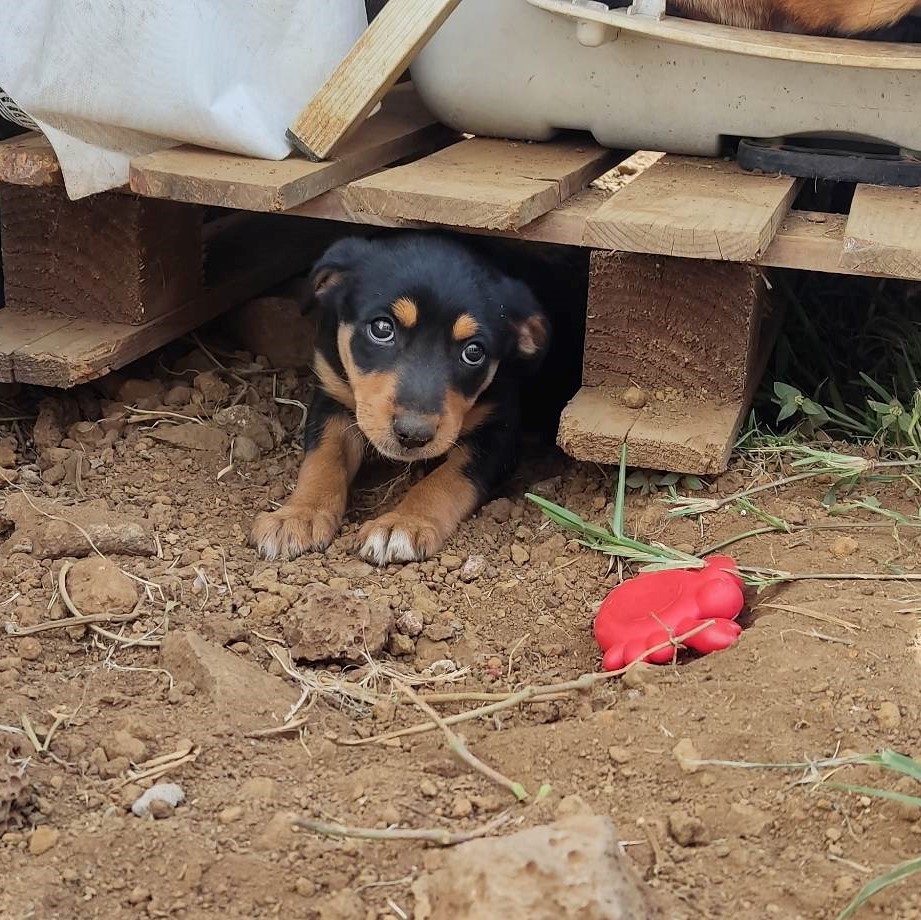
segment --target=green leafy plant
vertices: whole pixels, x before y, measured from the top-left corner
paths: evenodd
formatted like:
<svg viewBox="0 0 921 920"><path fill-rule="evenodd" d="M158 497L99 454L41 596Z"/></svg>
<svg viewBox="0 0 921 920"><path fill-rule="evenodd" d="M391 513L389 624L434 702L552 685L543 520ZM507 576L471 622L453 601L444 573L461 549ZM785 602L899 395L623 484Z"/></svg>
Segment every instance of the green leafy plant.
<svg viewBox="0 0 921 920"><path fill-rule="evenodd" d="M703 491L706 487L704 483L699 477L674 473L662 473L645 470L635 470L626 477L626 485L628 489L639 491L642 496L653 495L662 490L667 490L671 493L677 494L676 489L681 488L687 491Z"/></svg>

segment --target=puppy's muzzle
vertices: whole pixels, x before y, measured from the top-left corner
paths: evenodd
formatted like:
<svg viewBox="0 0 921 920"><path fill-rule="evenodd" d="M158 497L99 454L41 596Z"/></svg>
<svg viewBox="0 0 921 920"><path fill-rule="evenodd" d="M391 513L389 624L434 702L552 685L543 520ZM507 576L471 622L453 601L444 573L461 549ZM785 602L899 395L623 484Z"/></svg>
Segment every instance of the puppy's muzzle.
<svg viewBox="0 0 921 920"><path fill-rule="evenodd" d="M412 412L401 412L395 415L392 424L393 433L400 446L404 449L411 450L423 448L433 440L437 432L438 422L437 418Z"/></svg>

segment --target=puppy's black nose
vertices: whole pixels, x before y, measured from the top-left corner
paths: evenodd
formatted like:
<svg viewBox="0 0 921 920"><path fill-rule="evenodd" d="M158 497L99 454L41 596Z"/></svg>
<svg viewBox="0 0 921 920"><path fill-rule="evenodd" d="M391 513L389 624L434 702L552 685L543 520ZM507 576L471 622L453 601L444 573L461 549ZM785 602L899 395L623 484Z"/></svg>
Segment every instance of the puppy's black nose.
<svg viewBox="0 0 921 920"><path fill-rule="evenodd" d="M430 417L410 412L395 415L392 426L394 434L402 447L409 449L421 448L431 442L435 435L438 423Z"/></svg>

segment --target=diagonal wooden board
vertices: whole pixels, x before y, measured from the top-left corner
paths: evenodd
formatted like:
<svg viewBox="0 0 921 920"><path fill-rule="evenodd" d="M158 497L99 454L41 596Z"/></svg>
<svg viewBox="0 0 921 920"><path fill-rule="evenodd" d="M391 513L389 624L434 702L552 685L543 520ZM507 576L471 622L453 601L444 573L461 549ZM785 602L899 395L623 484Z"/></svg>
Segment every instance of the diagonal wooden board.
<svg viewBox="0 0 921 920"><path fill-rule="evenodd" d="M921 189L857 185L845 230L840 263L843 268L863 274L881 274L921 280Z"/></svg>
<svg viewBox="0 0 921 920"><path fill-rule="evenodd" d="M130 189L141 195L200 204L267 212L283 211L404 157L427 153L456 139L457 135L438 123L425 108L410 86L406 85L394 89L384 102L382 110L367 120L343 146L335 159L317 164L296 153L282 161L268 161L187 146L181 146L140 157L131 162Z"/></svg>
<svg viewBox="0 0 921 920"><path fill-rule="evenodd" d="M372 110L405 71L416 55L459 4L460 0L389 0L324 85L290 126L288 137L309 159L322 160L328 158Z"/></svg>
<svg viewBox="0 0 921 920"><path fill-rule="evenodd" d="M344 192L347 205L357 212L399 220L420 221L454 227L496 230L516 230L554 209L623 159L624 153L603 149L585 136L537 144L482 138L469 139L409 164L392 168L351 183Z"/></svg>
<svg viewBox="0 0 921 920"><path fill-rule="evenodd" d="M652 166L624 188L616 193L587 220L584 245L611 250L729 261L755 261L765 252L792 204L800 184L796 179L747 173L728 161L667 156Z"/></svg>

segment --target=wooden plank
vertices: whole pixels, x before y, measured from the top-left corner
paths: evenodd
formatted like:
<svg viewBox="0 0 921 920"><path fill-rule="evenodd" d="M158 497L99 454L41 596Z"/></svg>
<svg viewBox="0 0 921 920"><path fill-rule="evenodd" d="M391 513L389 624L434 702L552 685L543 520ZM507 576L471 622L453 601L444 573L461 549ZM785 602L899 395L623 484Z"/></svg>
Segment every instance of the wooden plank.
<svg viewBox="0 0 921 920"><path fill-rule="evenodd" d="M71 319L65 316L29 311L22 314L4 306L0 311L0 382L7 383L13 382L12 361L12 354L50 333L54 332L70 323Z"/></svg>
<svg viewBox="0 0 921 920"><path fill-rule="evenodd" d="M44 313L23 314L8 308L0 310L0 380L68 388L99 377L145 355L310 266L333 237L318 233L312 221L291 222L277 216L253 215L248 226L231 224L227 233L220 234L209 243L209 259L213 264L207 273L213 280L207 291L172 311L139 326L84 318L67 318Z"/></svg>
<svg viewBox="0 0 921 920"><path fill-rule="evenodd" d="M0 182L37 187L63 184L63 177L58 160L51 145L44 136L36 132L29 132L0 142Z"/></svg>
<svg viewBox="0 0 921 920"><path fill-rule="evenodd" d="M460 0L390 0L359 39L339 66L289 128L288 137L309 159L324 160L356 129L393 86L419 51L459 4Z"/></svg>
<svg viewBox="0 0 921 920"><path fill-rule="evenodd" d="M844 268L863 274L884 274L921 281L921 189L913 189L858 185L852 203L846 229L840 262Z"/></svg>
<svg viewBox="0 0 921 920"><path fill-rule="evenodd" d="M628 465L649 469L700 475L719 473L726 469L743 413L742 400L727 402L680 397L661 403L656 402L640 410L629 409L622 402L623 387L583 386L562 412L557 442L567 455L580 461L607 464L619 464L622 445L628 443Z"/></svg>
<svg viewBox="0 0 921 920"><path fill-rule="evenodd" d="M392 91L380 112L368 120L352 138L346 142L335 159L321 163L312 162L296 154L283 161L267 161L188 146L173 148L137 158L130 165L131 190L145 196L255 211L274 212L287 210L329 190L402 158L426 153L457 139L457 135L438 123L427 111L409 84Z"/></svg>
<svg viewBox="0 0 921 920"><path fill-rule="evenodd" d="M587 138L579 137L538 144L482 138L473 138L439 151L421 160L381 172L350 184L345 198L356 211L403 220L416 220L448 226L499 230L518 229L555 208L623 158L624 154L602 148Z"/></svg>
<svg viewBox="0 0 921 920"><path fill-rule="evenodd" d="M584 244L597 248L730 261L751 261L757 259L767 248L791 206L799 186L799 180L746 173L732 162L681 157L664 157L612 197L587 222Z"/></svg>
<svg viewBox="0 0 921 920"><path fill-rule="evenodd" d="M168 312L192 297L201 287L201 211L168 202L148 201L131 196L107 193L71 202L62 186L26 187L0 184L0 222L6 303L11 308L44 310L50 303L58 313L138 324Z"/></svg>

